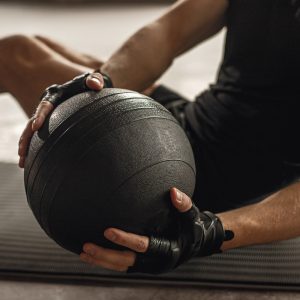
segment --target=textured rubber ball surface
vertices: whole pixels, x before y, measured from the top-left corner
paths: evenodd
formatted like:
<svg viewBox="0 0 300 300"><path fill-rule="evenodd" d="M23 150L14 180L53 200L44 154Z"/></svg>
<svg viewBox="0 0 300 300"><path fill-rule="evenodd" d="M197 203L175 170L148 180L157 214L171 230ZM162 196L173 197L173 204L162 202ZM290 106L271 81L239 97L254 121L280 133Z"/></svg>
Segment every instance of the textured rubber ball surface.
<svg viewBox="0 0 300 300"><path fill-rule="evenodd" d="M24 177L27 199L36 219L47 234L61 246L75 253L81 253L84 242L92 242L102 246L117 249L121 248L104 239L103 232L107 227L116 227L131 232L145 235L172 232L174 213L169 197L170 188L175 186L192 197L195 184L195 164L192 150L185 133L171 113L152 99L132 91L116 89L105 89L100 92L87 92L71 98L57 107L49 117L41 129L33 136L26 161Z"/></svg>

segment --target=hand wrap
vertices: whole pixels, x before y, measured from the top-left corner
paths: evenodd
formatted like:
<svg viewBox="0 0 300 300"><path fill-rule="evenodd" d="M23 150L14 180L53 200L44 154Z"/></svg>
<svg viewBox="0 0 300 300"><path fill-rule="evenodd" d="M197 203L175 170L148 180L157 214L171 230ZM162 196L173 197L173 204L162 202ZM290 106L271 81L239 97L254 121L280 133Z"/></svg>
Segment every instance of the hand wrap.
<svg viewBox="0 0 300 300"><path fill-rule="evenodd" d="M193 204L192 208L188 211L184 213L178 213L178 225L176 237L169 239L157 237L150 237L149 247L146 253L137 253L134 266L130 267L127 272L129 273L138 272L154 274L157 274L170 271L187 261L194 256L207 256L212 254L221 252L220 248L224 240L229 240L233 238L233 232L229 231L224 231L223 226L219 218L211 212L199 212L198 208Z"/></svg>
<svg viewBox="0 0 300 300"><path fill-rule="evenodd" d="M56 107L63 102L68 99L80 93L91 90L86 84L86 79L92 73L86 73L76 77L72 80L65 83L61 85L55 84L47 88L44 92L41 97L41 101L47 101L53 104L54 107ZM98 71L95 71L95 73L99 73L102 75L104 83L104 88L109 88L113 87L112 81L106 74L102 74Z"/></svg>
<svg viewBox="0 0 300 300"><path fill-rule="evenodd" d="M72 80L65 83L61 85L56 84L52 85L45 90L41 97L41 101L47 101L53 104L54 107L56 107L60 104L64 102L66 100L77 94L90 90L86 85L86 79L90 74L91 73L86 73L76 77Z"/></svg>

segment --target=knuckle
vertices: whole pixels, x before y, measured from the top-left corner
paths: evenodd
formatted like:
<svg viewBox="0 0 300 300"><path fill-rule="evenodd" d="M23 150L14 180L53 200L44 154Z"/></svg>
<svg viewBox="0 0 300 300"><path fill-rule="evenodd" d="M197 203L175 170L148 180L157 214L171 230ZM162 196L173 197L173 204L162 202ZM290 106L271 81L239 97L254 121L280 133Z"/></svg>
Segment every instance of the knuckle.
<svg viewBox="0 0 300 300"><path fill-rule="evenodd" d="M42 100L39 105L38 108L51 108L52 106L52 105L49 101L45 100Z"/></svg>
<svg viewBox="0 0 300 300"><path fill-rule="evenodd" d="M113 242L117 243L116 242L122 245L126 245L128 244L127 239L121 236L115 235L115 238Z"/></svg>
<svg viewBox="0 0 300 300"><path fill-rule="evenodd" d="M136 242L136 246L135 247L138 252L145 252L147 248L146 242L142 239L140 239Z"/></svg>
<svg viewBox="0 0 300 300"><path fill-rule="evenodd" d="M36 113L34 113L34 115L28 120L26 128L30 128L31 124L32 124L36 117Z"/></svg>
<svg viewBox="0 0 300 300"><path fill-rule="evenodd" d="M40 121L41 119L42 123L46 118L50 112L49 110L41 110L36 117L36 120L38 117Z"/></svg>

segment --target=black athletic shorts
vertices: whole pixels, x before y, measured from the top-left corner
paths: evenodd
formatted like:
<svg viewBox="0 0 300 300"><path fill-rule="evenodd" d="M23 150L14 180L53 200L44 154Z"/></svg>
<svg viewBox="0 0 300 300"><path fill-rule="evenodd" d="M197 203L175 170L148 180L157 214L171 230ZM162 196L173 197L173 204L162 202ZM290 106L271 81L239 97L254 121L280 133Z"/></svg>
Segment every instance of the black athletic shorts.
<svg viewBox="0 0 300 300"><path fill-rule="evenodd" d="M190 141L194 154L196 165L196 186L192 201L202 210L209 210L215 212L219 212L237 208L261 200L267 195L295 181L299 173L299 165L295 173L294 168L283 162L273 145L261 138L252 128L251 122L247 123L242 117L238 124L236 111L228 117L226 105L233 99L226 100L221 106L210 96L211 91L205 92L198 97L196 102L191 102L175 92L164 86L160 86L151 94L152 98L167 108L179 122L185 131ZM203 105L201 117L196 120L191 120L192 112L199 107L199 103ZM212 121L209 115L214 115L214 110L218 110L216 119ZM244 115L252 117L247 105ZM243 111L244 107L235 105L239 109ZM212 139L211 136L218 136L217 140ZM229 130L221 132L227 126ZM231 129L231 122L236 125ZM193 126L197 122L198 129ZM269 132L277 132L271 128ZM265 128L265 124L258 124ZM260 120L265 120L264 116Z"/></svg>

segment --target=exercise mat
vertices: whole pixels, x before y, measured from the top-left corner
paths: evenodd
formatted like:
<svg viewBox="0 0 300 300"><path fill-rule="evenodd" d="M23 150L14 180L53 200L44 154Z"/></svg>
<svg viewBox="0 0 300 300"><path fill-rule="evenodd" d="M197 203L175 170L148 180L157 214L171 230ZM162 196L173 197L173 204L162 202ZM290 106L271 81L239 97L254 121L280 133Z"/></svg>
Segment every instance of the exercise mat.
<svg viewBox="0 0 300 300"><path fill-rule="evenodd" d="M113 272L89 266L81 262L77 256L61 248L46 236L37 223L28 207L25 195L23 181L23 171L13 164L0 163L0 277L5 278L33 278L54 281L63 281L68 280L82 282L136 283L206 286L248 288L257 288L300 290L300 239L296 239L278 243L233 250L206 258L196 258L171 273L158 276L151 276L140 274L127 274Z"/></svg>

